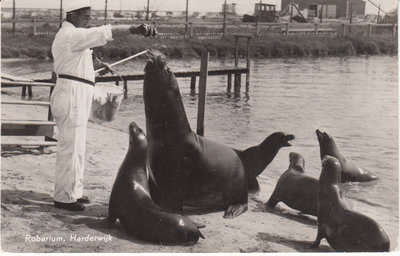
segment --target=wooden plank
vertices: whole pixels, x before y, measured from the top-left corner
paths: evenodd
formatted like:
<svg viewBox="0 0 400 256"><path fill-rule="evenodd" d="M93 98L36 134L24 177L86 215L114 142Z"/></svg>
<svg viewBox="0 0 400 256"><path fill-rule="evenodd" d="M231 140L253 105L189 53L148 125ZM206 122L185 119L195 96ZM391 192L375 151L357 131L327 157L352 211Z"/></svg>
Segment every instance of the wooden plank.
<svg viewBox="0 0 400 256"><path fill-rule="evenodd" d="M3 146L56 146L57 144L57 142L55 141L2 141L1 144Z"/></svg>
<svg viewBox="0 0 400 256"><path fill-rule="evenodd" d="M33 82L11 81L2 80L1 82L1 86L4 87L12 87L29 86L44 86L53 87L56 85L52 83L37 82Z"/></svg>
<svg viewBox="0 0 400 256"><path fill-rule="evenodd" d="M0 121L2 125L6 124L15 125L56 125L56 122L51 121L39 120L4 120L4 119Z"/></svg>
<svg viewBox="0 0 400 256"><path fill-rule="evenodd" d="M230 68L232 69L228 69L210 70L208 72L208 76L214 76L232 74L238 74L247 73L247 69L245 68ZM180 78L187 77L200 76L200 71L177 71L179 72L174 72L175 77ZM121 79L119 76L105 76L101 77L96 77L96 82L114 82ZM135 74L133 75L121 75L122 79L127 80L143 80L144 78L144 74Z"/></svg>
<svg viewBox="0 0 400 256"><path fill-rule="evenodd" d="M3 73L1 73L1 77L2 79L6 79L12 81L22 81L27 82L25 81L31 82L35 82L32 80L27 78L21 77L19 77Z"/></svg>
<svg viewBox="0 0 400 256"><path fill-rule="evenodd" d="M2 120L1 124L1 128L2 136L45 136L52 137L54 133L54 128L55 122L47 121L40 121L18 120Z"/></svg>
<svg viewBox="0 0 400 256"><path fill-rule="evenodd" d="M3 100L2 99L1 104L7 104L24 105L37 105L50 106L50 102L38 101L19 101L7 100Z"/></svg>

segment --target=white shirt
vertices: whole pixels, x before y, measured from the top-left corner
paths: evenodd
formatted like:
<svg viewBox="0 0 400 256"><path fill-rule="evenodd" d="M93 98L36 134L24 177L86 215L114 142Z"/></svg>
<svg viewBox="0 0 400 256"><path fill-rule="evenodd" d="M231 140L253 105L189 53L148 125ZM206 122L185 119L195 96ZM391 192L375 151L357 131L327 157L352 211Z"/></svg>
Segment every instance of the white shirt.
<svg viewBox="0 0 400 256"><path fill-rule="evenodd" d="M64 21L60 29L56 35L52 45L52 53L54 60L54 71L57 75L62 74L69 75L88 80L94 82L95 78L95 74L93 66L92 56L92 52L89 48L105 45L107 42L112 40L111 25L107 25L90 28L77 28L71 23Z"/></svg>

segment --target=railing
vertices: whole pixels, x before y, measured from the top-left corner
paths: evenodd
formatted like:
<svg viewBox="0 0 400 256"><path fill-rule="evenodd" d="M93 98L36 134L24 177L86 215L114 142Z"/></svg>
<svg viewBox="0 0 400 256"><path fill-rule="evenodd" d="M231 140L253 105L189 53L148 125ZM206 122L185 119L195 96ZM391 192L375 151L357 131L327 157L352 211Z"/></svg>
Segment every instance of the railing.
<svg viewBox="0 0 400 256"><path fill-rule="evenodd" d="M43 141L30 141L25 139L17 140L1 140L1 146L55 146L56 143L52 137L54 133L54 127L56 123L52 119L49 101L30 101L2 100L0 104L8 104L26 106L46 106L48 110L48 116L47 120L9 120L1 119L1 136L44 136L45 140ZM2 81L0 86L5 87L41 86L50 87L50 94L55 85L54 83L10 81Z"/></svg>
<svg viewBox="0 0 400 256"><path fill-rule="evenodd" d="M227 36L237 35L261 37L264 36L278 35L317 34L364 35L373 36L386 35L397 36L397 24L377 24L373 23L367 24L331 23L285 23L247 22L236 21L232 22L176 22L154 21L149 22L156 26L159 32L159 37L163 38L178 39L186 38L211 39L223 38ZM30 19L2 19L2 33L7 34L20 34L36 36L46 34L55 34L58 30L62 21L58 20ZM113 25L127 24L132 25L138 25L142 23L138 21L122 20L110 20L106 22ZM104 20L92 20L92 25L99 25L104 24Z"/></svg>

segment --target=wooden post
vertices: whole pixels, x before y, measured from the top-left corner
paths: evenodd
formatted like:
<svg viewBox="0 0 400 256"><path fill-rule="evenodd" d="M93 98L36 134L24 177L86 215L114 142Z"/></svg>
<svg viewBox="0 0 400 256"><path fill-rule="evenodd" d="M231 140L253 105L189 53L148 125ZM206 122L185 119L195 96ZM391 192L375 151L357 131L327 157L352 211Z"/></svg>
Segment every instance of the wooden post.
<svg viewBox="0 0 400 256"><path fill-rule="evenodd" d="M371 36L372 32L372 25L370 24L368 24L368 36Z"/></svg>
<svg viewBox="0 0 400 256"><path fill-rule="evenodd" d="M286 36L290 35L289 34L289 23L286 23Z"/></svg>
<svg viewBox="0 0 400 256"><path fill-rule="evenodd" d="M257 38L260 34L260 24L258 21L256 24L256 31L255 35Z"/></svg>
<svg viewBox="0 0 400 256"><path fill-rule="evenodd" d="M342 26L342 36L345 36L346 35L345 30L345 23L343 23Z"/></svg>
<svg viewBox="0 0 400 256"><path fill-rule="evenodd" d="M32 21L33 23L33 36L36 36L37 32L37 30L36 21L34 17Z"/></svg>
<svg viewBox="0 0 400 256"><path fill-rule="evenodd" d="M13 29L13 35L15 35L16 29L16 25L15 21L16 17L15 12L15 0L13 0L13 24L12 22L13 26L12 25Z"/></svg>
<svg viewBox="0 0 400 256"><path fill-rule="evenodd" d="M63 17L63 10L62 12L63 8L62 5L63 7L63 0L60 0L60 22L59 26L61 29Z"/></svg>
<svg viewBox="0 0 400 256"><path fill-rule="evenodd" d="M127 99L128 97L128 90L127 83L128 85L128 80L124 80L124 99Z"/></svg>
<svg viewBox="0 0 400 256"><path fill-rule="evenodd" d="M119 86L119 81L117 79L115 82L116 87L117 86Z"/></svg>
<svg viewBox="0 0 400 256"><path fill-rule="evenodd" d="M380 3L378 9L377 23L381 22L380 21L380 12L381 8L380 7Z"/></svg>
<svg viewBox="0 0 400 256"><path fill-rule="evenodd" d="M290 17L289 23L290 22L291 23L292 22L293 14L293 0L291 3Z"/></svg>
<svg viewBox="0 0 400 256"><path fill-rule="evenodd" d="M234 83L234 92L235 96L239 95L241 90L241 74L239 73L235 73L234 80L235 80Z"/></svg>
<svg viewBox="0 0 400 256"><path fill-rule="evenodd" d="M315 35L319 34L318 33L318 23L315 23Z"/></svg>
<svg viewBox="0 0 400 256"><path fill-rule="evenodd" d="M225 0L224 4L223 13L223 38L227 37L226 36L226 3L227 5L226 1L227 0Z"/></svg>
<svg viewBox="0 0 400 256"><path fill-rule="evenodd" d="M193 38L194 32L194 27L193 22L188 23L190 24L190 38Z"/></svg>
<svg viewBox="0 0 400 256"><path fill-rule="evenodd" d="M191 94L195 94L196 77L195 75L191 77L191 81L190 88Z"/></svg>
<svg viewBox="0 0 400 256"><path fill-rule="evenodd" d="M251 37L248 37L247 40L247 49L246 58L247 56L246 67L247 70L246 75L246 92L250 91L249 90L250 80L250 52L251 54L250 48L251 50L250 45Z"/></svg>
<svg viewBox="0 0 400 256"><path fill-rule="evenodd" d="M198 107L197 128L197 134L203 136L204 134L204 126L205 106L206 88L208 72L208 68L209 52L207 51L203 51L201 57L201 65L200 69L199 88Z"/></svg>
<svg viewBox="0 0 400 256"><path fill-rule="evenodd" d="M189 34L188 33L188 4L189 0L186 0L186 13L185 17L186 15L185 20L185 35Z"/></svg>
<svg viewBox="0 0 400 256"><path fill-rule="evenodd" d="M396 37L396 24L393 24L393 35L391 36Z"/></svg>
<svg viewBox="0 0 400 256"><path fill-rule="evenodd" d="M107 4L108 6L107 0L105 0L105 9L104 20L104 24L108 23L107 22Z"/></svg>
<svg viewBox="0 0 400 256"><path fill-rule="evenodd" d="M239 37L237 36L235 36L235 50L234 55L235 67L238 67L238 43Z"/></svg>
<svg viewBox="0 0 400 256"><path fill-rule="evenodd" d="M230 72L227 77L228 81L227 86L227 93L231 93L232 81L232 75Z"/></svg>

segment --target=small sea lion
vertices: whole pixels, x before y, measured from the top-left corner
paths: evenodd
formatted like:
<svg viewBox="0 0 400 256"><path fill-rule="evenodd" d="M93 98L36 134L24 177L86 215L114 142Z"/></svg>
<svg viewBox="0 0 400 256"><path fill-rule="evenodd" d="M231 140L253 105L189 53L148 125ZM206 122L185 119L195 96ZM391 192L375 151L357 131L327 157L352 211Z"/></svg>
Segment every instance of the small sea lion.
<svg viewBox="0 0 400 256"><path fill-rule="evenodd" d="M110 224L115 223L118 218L125 230L136 238L154 243L167 245L174 244L195 244L203 236L196 226L188 219L181 215L167 211L161 208L154 203L150 195L146 170L147 148L147 141L144 133L133 121L129 127L129 148L125 158L119 170L115 181L112 190L109 203L109 211L107 220Z"/></svg>
<svg viewBox="0 0 400 256"><path fill-rule="evenodd" d="M342 167L341 182L364 182L378 179L378 177L369 171L363 168L359 167L352 162L347 160L346 158L341 155L332 136L328 134L317 129L316 132L318 139L320 147L320 156L322 160L325 155L333 156L339 160Z"/></svg>
<svg viewBox="0 0 400 256"><path fill-rule="evenodd" d="M317 206L318 202L317 198L319 185L318 179L305 175L305 160L299 153L291 152L289 155L290 163L287 171L284 172L279 179L273 192L266 204L267 208L274 209L277 203L282 202L288 206L305 214L309 214L317 216Z"/></svg>
<svg viewBox="0 0 400 256"><path fill-rule="evenodd" d="M386 252L390 250L390 241L387 235L381 226L373 219L360 213L353 211L346 200L342 195L340 186L341 166L339 160L331 156L325 156L322 161L322 169L319 180L318 205L318 231L316 239L312 246L314 248L318 247L322 239L325 237L329 244L335 251L344 252Z"/></svg>

